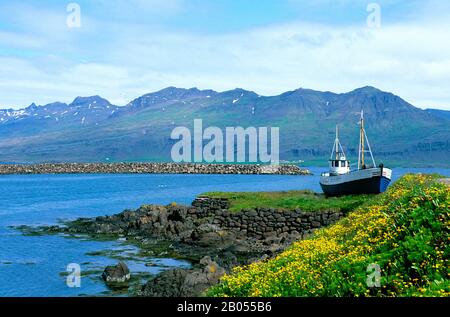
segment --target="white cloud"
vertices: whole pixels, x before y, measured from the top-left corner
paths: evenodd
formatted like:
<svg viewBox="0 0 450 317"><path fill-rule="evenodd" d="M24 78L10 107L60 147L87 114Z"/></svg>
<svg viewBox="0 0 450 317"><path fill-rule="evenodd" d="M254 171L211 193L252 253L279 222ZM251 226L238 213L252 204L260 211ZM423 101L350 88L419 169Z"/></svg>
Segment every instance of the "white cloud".
<svg viewBox="0 0 450 317"><path fill-rule="evenodd" d="M253 90L261 94L270 95L301 87L340 92L345 92L364 85L372 85L399 95L416 106L423 107L436 107L450 109L450 44L448 40L449 23L443 19L402 21L396 24L382 24L381 29L369 29L362 23L358 25L325 25L305 23L274 25L232 34L201 34L164 29L146 25L97 20L83 14L83 29L70 32L59 28L62 19L46 12L48 23L38 27L34 36L17 37L10 47L27 47L38 49L45 43L46 52L42 56L7 58L0 58L0 86L3 92L0 96L0 105L20 107L35 101L41 104L58 100L69 102L76 96L98 94L108 98L111 102L122 105L142 94L169 86L209 88L223 90L239 87ZM183 1L169 1L151 0L163 11L171 11L165 5L182 10ZM9 32L0 34L0 46L7 40L13 38ZM134 4L144 10L153 4L137 0Z"/></svg>
<svg viewBox="0 0 450 317"><path fill-rule="evenodd" d="M450 50L450 45L446 42L447 30L436 25L420 25L410 24L386 26L376 30L353 26L336 28L309 24L291 24L287 25L260 29L237 34L210 36L202 36L190 34L152 34L143 39L132 38L122 47L118 47L111 55L111 60L115 63L132 56L126 64L134 75L141 78L142 92L170 85L176 85L185 87L196 86L221 90L234 88L238 86L254 90L262 94L275 94L302 86L316 89L343 92L368 84L396 93L417 106L450 107L450 93L446 88L450 83L450 72L446 72ZM436 88L440 88L442 92L436 96Z"/></svg>
<svg viewBox="0 0 450 317"><path fill-rule="evenodd" d="M40 48L44 45L45 41L43 39L39 39L33 36L29 36L29 35L11 32L3 31L0 30L0 45L7 45L11 47L18 48L30 48L35 49Z"/></svg>

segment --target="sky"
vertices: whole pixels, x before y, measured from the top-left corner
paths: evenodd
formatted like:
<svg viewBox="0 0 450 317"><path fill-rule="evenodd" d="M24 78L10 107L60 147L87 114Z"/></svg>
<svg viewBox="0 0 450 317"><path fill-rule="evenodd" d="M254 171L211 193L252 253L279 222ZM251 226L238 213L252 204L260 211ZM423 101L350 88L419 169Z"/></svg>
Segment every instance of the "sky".
<svg viewBox="0 0 450 317"><path fill-rule="evenodd" d="M195 87L220 91L241 88L254 91L262 95L275 95L302 87L311 89L341 93L369 85L396 94L417 107L450 110L450 0L385 0L381 1L351 0L102 0L59 1L55 0L21 1L0 0L0 108L22 108L34 102L41 105L56 101L69 103L77 96L99 95L118 105L124 105L141 95L171 86L186 88Z"/></svg>

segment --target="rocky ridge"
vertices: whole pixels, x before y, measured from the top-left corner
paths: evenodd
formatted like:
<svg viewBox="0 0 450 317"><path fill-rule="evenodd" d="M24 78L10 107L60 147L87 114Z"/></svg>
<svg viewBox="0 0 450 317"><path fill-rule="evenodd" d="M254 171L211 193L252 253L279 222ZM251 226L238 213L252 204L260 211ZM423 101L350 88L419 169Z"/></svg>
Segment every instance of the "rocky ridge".
<svg viewBox="0 0 450 317"><path fill-rule="evenodd" d="M180 269L165 271L146 283L138 294L142 296L199 296L209 287L217 283L223 274L230 271L232 267L270 258L282 251L295 241L309 236L314 230L332 224L345 215L342 211L326 210L314 212L305 212L301 210L280 210L272 208L260 208L231 212L227 209L229 205L226 199L199 197L189 206L171 204L166 206L154 205L145 205L135 210L127 210L115 215L92 218L82 218L68 223L64 226L54 226L42 228L47 233L86 234L96 237L106 236L124 238L128 241L148 250L158 242L169 242L167 249L173 254L192 261L193 269ZM112 274L117 268L112 267L108 272Z"/></svg>

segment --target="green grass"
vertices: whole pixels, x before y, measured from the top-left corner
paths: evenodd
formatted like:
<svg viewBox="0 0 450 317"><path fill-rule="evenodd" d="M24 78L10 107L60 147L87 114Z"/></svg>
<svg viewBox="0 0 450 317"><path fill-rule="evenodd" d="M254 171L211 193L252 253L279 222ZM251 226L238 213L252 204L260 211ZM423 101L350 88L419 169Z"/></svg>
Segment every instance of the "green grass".
<svg viewBox="0 0 450 317"><path fill-rule="evenodd" d="M212 192L200 195L203 196L218 198L227 198L230 203L230 211L239 211L243 209L263 208L274 208L286 210L290 210L299 209L312 212L314 211L331 210L346 212L356 208L370 199L374 195L351 195L339 197L330 197L307 190L291 190L293 191L269 192Z"/></svg>

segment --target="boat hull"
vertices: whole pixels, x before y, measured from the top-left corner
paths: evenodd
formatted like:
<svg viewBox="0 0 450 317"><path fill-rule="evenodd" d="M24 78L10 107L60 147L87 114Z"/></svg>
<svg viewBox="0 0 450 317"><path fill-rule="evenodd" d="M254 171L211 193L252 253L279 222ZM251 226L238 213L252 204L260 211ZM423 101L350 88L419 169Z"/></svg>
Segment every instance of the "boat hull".
<svg viewBox="0 0 450 317"><path fill-rule="evenodd" d="M327 196L336 196L354 194L376 194L384 192L387 188L391 180L391 170L386 168L385 169L379 168L370 168L372 169L361 170L342 175L330 176L322 176L321 179L320 184L323 191Z"/></svg>

